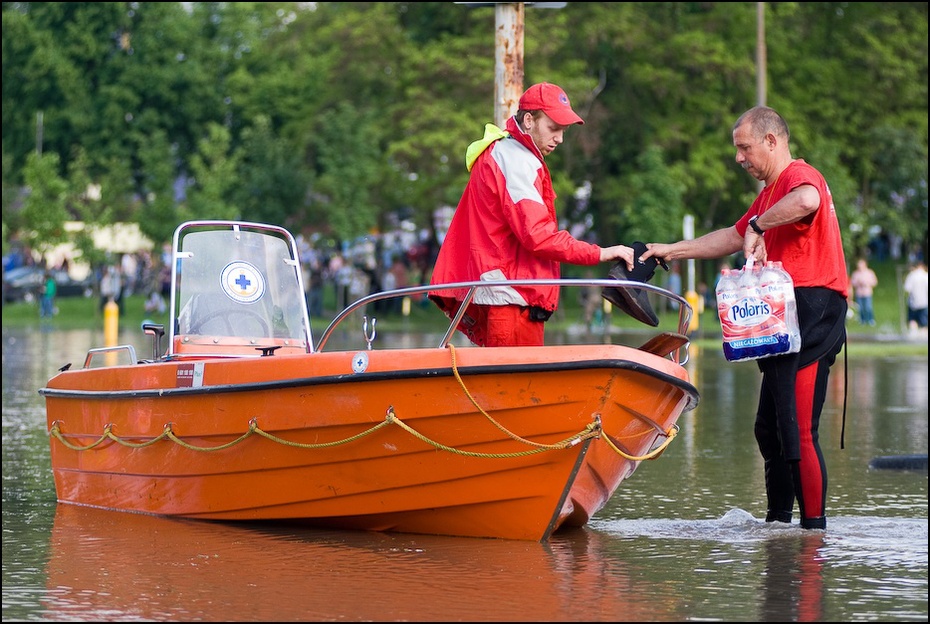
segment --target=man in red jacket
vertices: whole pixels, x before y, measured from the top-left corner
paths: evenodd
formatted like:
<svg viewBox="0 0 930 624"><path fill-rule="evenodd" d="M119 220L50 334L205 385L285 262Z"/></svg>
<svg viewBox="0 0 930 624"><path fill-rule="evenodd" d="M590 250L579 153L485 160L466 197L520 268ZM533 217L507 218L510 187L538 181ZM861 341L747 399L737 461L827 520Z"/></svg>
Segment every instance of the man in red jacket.
<svg viewBox="0 0 930 624"><path fill-rule="evenodd" d="M442 245L432 274L431 285L480 280L488 282L525 279L554 279L560 277L560 263L591 265L613 260L624 260L632 271L633 249L623 244L605 248L576 239L568 232L558 228L551 177L544 158L562 143L565 130L572 125L585 123L572 109L565 91L552 83L538 83L526 90L520 99L517 113L507 121L505 132L492 124L486 125L484 138L470 145L466 154L466 166L471 174ZM557 307L559 294L558 286L500 286L479 289L458 327L475 345L487 346L543 345L544 341L544 323ZM450 318L456 314L467 291L434 290L429 296Z"/></svg>

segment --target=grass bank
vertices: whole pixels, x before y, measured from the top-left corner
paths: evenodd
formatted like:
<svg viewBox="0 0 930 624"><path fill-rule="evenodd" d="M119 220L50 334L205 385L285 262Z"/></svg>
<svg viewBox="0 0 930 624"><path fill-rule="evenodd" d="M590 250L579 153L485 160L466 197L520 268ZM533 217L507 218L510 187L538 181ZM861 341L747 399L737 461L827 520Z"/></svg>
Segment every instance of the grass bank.
<svg viewBox="0 0 930 624"><path fill-rule="evenodd" d="M856 319L850 319L847 324L849 337L847 347L850 356L915 355L928 355L927 339L920 341L909 339L902 335L900 322L889 317L898 315L897 306L888 303L887 296L880 302L877 294L875 307L878 323L874 327L860 325ZM103 328L103 315L98 298L68 297L56 300L58 312L54 317L40 319L38 304L22 302L3 305L3 327L75 329ZM445 328L442 315L432 309L432 304L413 304L408 317L378 314L378 327L380 331L409 331L411 327L419 331L441 331ZM151 314L145 312L145 296L133 295L125 299L119 322L122 331L136 329L141 332L141 325L145 321L167 324L168 314ZM698 329L692 333L692 342L703 349L720 349L720 327L714 310L707 309L699 315ZM581 302L565 296L560 308L549 322L549 331L564 331L583 322ZM649 329L626 315L615 313L610 315L609 322L612 327L648 333ZM314 330L317 335L335 315L334 295L327 288L328 297L324 299L324 314L322 319L314 319ZM661 310L662 327L673 327L677 313ZM893 275L880 281L892 282L889 288L895 287Z"/></svg>

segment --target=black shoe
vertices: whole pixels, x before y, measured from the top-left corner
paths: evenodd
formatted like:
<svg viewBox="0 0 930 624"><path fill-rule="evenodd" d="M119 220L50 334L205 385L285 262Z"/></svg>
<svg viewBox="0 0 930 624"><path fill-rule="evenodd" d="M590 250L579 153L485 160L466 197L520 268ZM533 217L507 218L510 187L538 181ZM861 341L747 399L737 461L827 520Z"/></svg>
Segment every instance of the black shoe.
<svg viewBox="0 0 930 624"><path fill-rule="evenodd" d="M819 516L821 517L802 518L800 524L802 528L807 529L814 529L825 530L826 526L826 520L825 516Z"/></svg>
<svg viewBox="0 0 930 624"><path fill-rule="evenodd" d="M602 291L602 296L625 313L642 322L655 327L659 325L659 320L648 299L648 294L645 290L628 287L604 287ZM660 263L665 270L669 270L666 263L654 257L644 261L638 259L647 249L644 243L638 241L633 243L632 247L634 251L634 269L629 272L625 261L621 260L617 262L607 275L613 279L638 281L644 283L649 281L654 274L656 268Z"/></svg>
<svg viewBox="0 0 930 624"><path fill-rule="evenodd" d="M776 511L768 510L765 520L767 522L774 522L791 523L792 519L792 512Z"/></svg>

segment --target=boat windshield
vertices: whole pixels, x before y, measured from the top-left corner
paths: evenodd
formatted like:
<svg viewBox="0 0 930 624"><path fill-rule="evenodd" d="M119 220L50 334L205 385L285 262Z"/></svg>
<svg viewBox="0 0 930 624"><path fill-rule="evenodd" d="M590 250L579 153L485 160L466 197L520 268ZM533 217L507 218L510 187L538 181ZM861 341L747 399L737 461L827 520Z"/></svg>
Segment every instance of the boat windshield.
<svg viewBox="0 0 930 624"><path fill-rule="evenodd" d="M223 228L179 230L175 238L175 272L173 282L172 312L175 316L174 333L185 341L201 345L292 346L307 350L310 341L304 292L292 238L284 231L252 229L243 224L226 224Z"/></svg>

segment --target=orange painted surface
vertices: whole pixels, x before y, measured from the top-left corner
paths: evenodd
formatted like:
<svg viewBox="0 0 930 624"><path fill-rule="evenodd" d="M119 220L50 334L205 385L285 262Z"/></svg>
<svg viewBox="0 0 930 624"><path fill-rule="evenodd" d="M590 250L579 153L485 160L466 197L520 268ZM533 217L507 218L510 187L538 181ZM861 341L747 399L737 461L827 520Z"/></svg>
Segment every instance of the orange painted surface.
<svg viewBox="0 0 930 624"><path fill-rule="evenodd" d="M665 358L620 345L568 345L511 349L465 348L455 350L455 377L450 349L388 349L359 352L323 352L265 357L167 361L61 372L44 389L49 424L71 447L94 447L75 451L53 435L49 443L59 502L168 516L223 520L289 520L327 527L544 541L563 524L581 526L598 511L639 463L619 456L603 439L593 438L566 448L541 449L579 435L599 419L616 446L632 456L641 456L660 443L682 412L692 408L698 398L682 367Z"/></svg>

